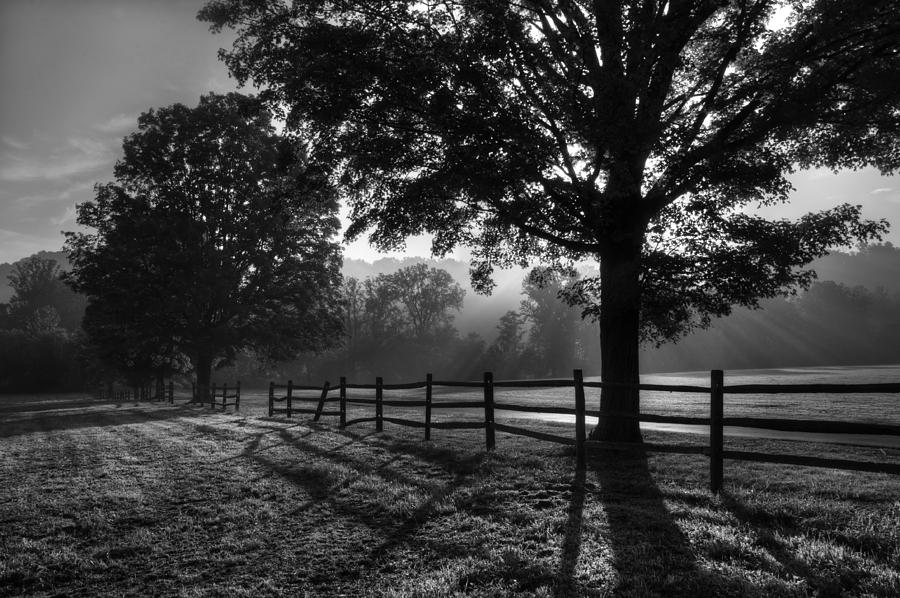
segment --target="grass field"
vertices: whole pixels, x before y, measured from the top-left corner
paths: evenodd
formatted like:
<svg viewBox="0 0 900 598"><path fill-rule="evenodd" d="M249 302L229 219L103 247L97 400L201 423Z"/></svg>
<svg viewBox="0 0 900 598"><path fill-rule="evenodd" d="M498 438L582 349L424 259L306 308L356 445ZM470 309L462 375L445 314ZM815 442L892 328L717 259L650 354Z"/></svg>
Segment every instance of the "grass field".
<svg viewBox="0 0 900 598"><path fill-rule="evenodd" d="M900 477L727 461L725 491L717 498L708 494L707 459L694 455L634 455L610 451L592 455L585 473L575 473L571 451L560 446L498 433L496 452L484 453L482 432L434 430L431 443L422 441L420 431L386 425L386 433L375 433L371 423L340 431L332 417L317 425L306 419L266 418L263 395L247 393L240 415L212 413L207 408L140 403L109 404L78 396L0 397L0 595L101 596L900 596ZM728 442L734 448L900 462L898 450L740 439ZM697 443L697 436L656 434L647 440ZM571 427L531 421L523 425L568 435Z"/></svg>

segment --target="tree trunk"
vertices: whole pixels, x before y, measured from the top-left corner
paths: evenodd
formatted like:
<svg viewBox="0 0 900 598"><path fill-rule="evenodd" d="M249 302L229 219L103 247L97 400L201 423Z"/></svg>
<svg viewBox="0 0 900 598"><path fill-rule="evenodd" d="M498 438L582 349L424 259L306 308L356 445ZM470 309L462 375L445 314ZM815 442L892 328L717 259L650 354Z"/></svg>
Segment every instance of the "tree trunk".
<svg viewBox="0 0 900 598"><path fill-rule="evenodd" d="M209 403L209 392L211 381L211 375L213 358L213 354L211 349L207 347L202 347L196 351L195 367L197 395L194 399L202 403Z"/></svg>
<svg viewBox="0 0 900 598"><path fill-rule="evenodd" d="M601 310L600 321L602 382L607 383L632 385L639 383L640 303L640 264L641 248L639 243L617 245L613 251L606 252L600 259L601 285ZM626 442L641 442L642 438L638 420L634 418L640 413L638 390L633 388L602 388L601 395L599 426L591 432L591 439Z"/></svg>
<svg viewBox="0 0 900 598"><path fill-rule="evenodd" d="M157 400L162 400L164 392L164 372L163 368L158 368L156 372L155 381L155 388L154 390Z"/></svg>

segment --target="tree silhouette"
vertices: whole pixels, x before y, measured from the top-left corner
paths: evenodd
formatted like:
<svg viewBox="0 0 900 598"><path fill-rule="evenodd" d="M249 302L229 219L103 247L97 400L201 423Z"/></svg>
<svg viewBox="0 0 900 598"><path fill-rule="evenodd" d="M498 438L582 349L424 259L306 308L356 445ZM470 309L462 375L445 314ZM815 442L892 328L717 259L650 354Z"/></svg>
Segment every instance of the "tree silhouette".
<svg viewBox="0 0 900 598"><path fill-rule="evenodd" d="M768 221L752 214L752 206L786 201L791 188L785 176L798 166L839 168L875 165L887 172L897 169L900 90L900 12L893 0L849 4L840 0L671 0L549 1L464 0L459 2L384 1L268 3L210 0L199 15L217 30L227 26L237 29L235 45L222 56L238 81L255 80L271 103L284 109L288 126L310 131L343 167L343 182L352 200L351 237L374 228L370 239L381 248L399 247L406 236L431 231L437 255L461 244L473 248L475 281L486 289L494 266L533 260L562 269L575 259L599 259L600 279L585 279L570 296L600 321L604 382L637 383L639 342L671 339L739 305L748 306L811 282L812 273L802 267L832 246L878 237L885 224L862 221L858 207L844 205L792 221ZM640 440L637 420L611 416L612 412L639 413L637 390L604 388L597 438Z"/></svg>
<svg viewBox="0 0 900 598"><path fill-rule="evenodd" d="M236 94L208 94L195 109L179 104L141 114L137 131L124 139L124 157L115 166L116 182L97 186L95 200L78 205L78 223L96 230L92 233L67 233L74 287L89 295L86 329L95 342L133 362L130 368L170 366L183 353L192 361L200 388L208 387L213 366L233 359L237 351L248 347L274 359L292 356L300 351L324 348L337 341L341 330L339 248L331 239L337 233L336 199L325 172L305 156L298 142L275 134L270 114L257 99Z"/></svg>
<svg viewBox="0 0 900 598"><path fill-rule="evenodd" d="M84 307L84 298L70 290L63 281L60 266L56 260L45 258L36 255L17 262L8 278L13 294L9 304L9 316L12 327L25 329L34 324L44 329L64 328L71 333L80 330ZM43 324L31 322L36 318ZM48 325L52 320L56 325Z"/></svg>
<svg viewBox="0 0 900 598"><path fill-rule="evenodd" d="M543 369L538 375L562 376L567 374L571 375L571 370L575 361L576 335L579 315L560 299L560 295L577 282L578 276L567 276L551 270L536 267L523 282L522 286L525 297L521 302L520 311L525 320L530 322L529 343L536 353L537 361Z"/></svg>
<svg viewBox="0 0 900 598"><path fill-rule="evenodd" d="M388 293L396 299L402 307L411 337L421 342L435 339L440 336L441 331L450 327L453 319L451 310L459 311L462 307L465 292L447 271L422 264L416 264L401 269L394 273L378 276L375 281L388 288Z"/></svg>
<svg viewBox="0 0 900 598"><path fill-rule="evenodd" d="M519 378L522 374L522 356L525 350L523 339L525 333L524 324L524 319L518 311L509 310L500 317L497 326L498 334L496 339L488 348L485 354L486 366L499 378Z"/></svg>

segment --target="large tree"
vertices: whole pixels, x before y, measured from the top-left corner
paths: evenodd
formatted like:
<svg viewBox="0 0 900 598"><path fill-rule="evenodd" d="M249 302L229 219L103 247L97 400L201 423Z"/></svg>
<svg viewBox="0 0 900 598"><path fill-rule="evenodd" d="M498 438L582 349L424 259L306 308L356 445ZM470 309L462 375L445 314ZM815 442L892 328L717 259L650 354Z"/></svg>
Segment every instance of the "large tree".
<svg viewBox="0 0 900 598"><path fill-rule="evenodd" d="M178 104L144 113L138 120L138 130L123 141L124 156L115 166L116 182L97 186L95 200L78 206L78 223L95 230L89 233L66 233L74 286L90 297L85 327L94 340L108 349L131 348L131 353L122 353L135 367L170 366L179 353L189 357L195 369L199 388L208 387L213 365L232 359L239 350L250 348L272 358L287 358L299 352L331 346L340 336L340 252L333 238L338 230L336 195L325 171L309 158L297 140L277 135L269 112L258 99L237 94L208 94L193 108Z"/></svg>
<svg viewBox="0 0 900 598"><path fill-rule="evenodd" d="M640 340L664 341L731 310L809 283L814 274L803 267L830 247L878 236L885 224L863 221L858 207L843 205L790 222L756 217L753 206L787 201L791 187L786 177L797 167L877 167L890 172L899 166L900 94L900 11L897 0L557 0L460 0L449 2L370 0L267 2L244 0L211 0L199 15L216 30L229 25L238 31L234 47L222 55L238 81L252 80L265 87L265 98L283 110L289 126L307 131L343 166L343 184L353 203L351 236L374 228L371 239L382 248L398 246L406 236L427 231L435 235L433 250L440 255L460 243L473 248L475 277L488 287L492 267L532 259L551 266L583 259L599 259L600 278L584 280L570 296L600 321L603 381L636 384ZM639 413L639 392L618 386L602 391L599 438L640 440L638 421L613 415Z"/></svg>

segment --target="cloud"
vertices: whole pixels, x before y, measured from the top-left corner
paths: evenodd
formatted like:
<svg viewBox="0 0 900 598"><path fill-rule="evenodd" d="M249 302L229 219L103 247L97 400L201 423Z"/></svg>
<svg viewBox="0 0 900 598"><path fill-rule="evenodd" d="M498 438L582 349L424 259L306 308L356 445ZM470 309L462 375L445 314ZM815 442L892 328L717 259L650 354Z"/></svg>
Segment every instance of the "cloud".
<svg viewBox="0 0 900 598"><path fill-rule="evenodd" d="M51 180L82 175L112 165L112 159L86 156L77 156L69 158L62 158L54 161L32 160L4 164L0 169L0 182L26 182L44 180Z"/></svg>
<svg viewBox="0 0 900 598"><path fill-rule="evenodd" d="M25 183L39 181L52 181L60 179L75 178L95 172L104 167L110 168L115 160L112 140L101 141L91 137L68 137L67 144L54 150L48 156L35 152L5 153L3 163L0 167L0 182L9 183Z"/></svg>
<svg viewBox="0 0 900 598"><path fill-rule="evenodd" d="M884 187L882 188L877 188L871 191L870 194L874 195L888 193L894 191L894 189L889 187Z"/></svg>
<svg viewBox="0 0 900 598"><path fill-rule="evenodd" d="M28 145L13 138L8 136L2 136L0 139L4 144L14 149L19 150L24 150L28 148Z"/></svg>
<svg viewBox="0 0 900 598"><path fill-rule="evenodd" d="M59 193L58 199L63 200L69 200L73 195L93 188L95 184L93 181L85 181L72 184Z"/></svg>
<svg viewBox="0 0 900 598"><path fill-rule="evenodd" d="M135 114L127 114L121 113L112 117L105 122L94 125L94 129L106 133L125 133L137 129L137 120L138 116Z"/></svg>
<svg viewBox="0 0 900 598"><path fill-rule="evenodd" d="M51 222L56 226L60 226L67 223L75 224L76 217L77 213L74 204L67 206L63 214L51 219Z"/></svg>

